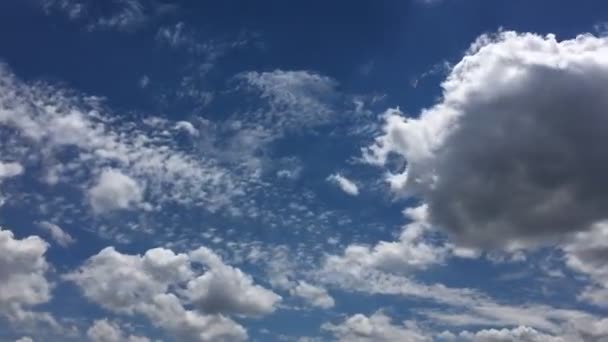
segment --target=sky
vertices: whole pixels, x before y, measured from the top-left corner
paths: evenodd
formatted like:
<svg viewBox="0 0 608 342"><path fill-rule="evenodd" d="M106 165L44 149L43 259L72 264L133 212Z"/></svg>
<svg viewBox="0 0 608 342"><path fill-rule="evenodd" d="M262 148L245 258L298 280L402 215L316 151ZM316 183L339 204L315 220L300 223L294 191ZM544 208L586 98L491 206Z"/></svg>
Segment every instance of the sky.
<svg viewBox="0 0 608 342"><path fill-rule="evenodd" d="M183 342L282 341L597 342L608 341L608 123L608 4L603 1L456 0L346 1L9 0L0 2L0 341Z"/></svg>

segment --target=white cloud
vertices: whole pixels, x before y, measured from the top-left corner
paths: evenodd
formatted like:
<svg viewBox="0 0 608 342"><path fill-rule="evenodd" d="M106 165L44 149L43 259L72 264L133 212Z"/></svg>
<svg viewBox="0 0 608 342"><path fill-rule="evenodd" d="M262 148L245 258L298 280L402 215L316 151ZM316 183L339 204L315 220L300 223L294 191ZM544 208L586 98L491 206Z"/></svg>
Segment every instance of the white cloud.
<svg viewBox="0 0 608 342"><path fill-rule="evenodd" d="M123 209L128 209L139 204L142 200L143 196L143 191L139 184L133 179L117 170L109 169L103 171L99 177L97 182L88 192L89 199L92 209L97 213L102 213L114 210Z"/></svg>
<svg viewBox="0 0 608 342"><path fill-rule="evenodd" d="M0 276L0 314L16 324L44 323L54 328L58 325L51 316L45 313L30 311L35 306L50 301L52 285L46 278L46 274L49 269L45 256L48 246L46 242L37 236L32 236L22 239L16 239L11 231L0 229Z"/></svg>
<svg viewBox="0 0 608 342"><path fill-rule="evenodd" d="M94 321L92 325L87 329L86 335L90 342L150 342L149 338L133 335L127 335L119 325L106 319Z"/></svg>
<svg viewBox="0 0 608 342"><path fill-rule="evenodd" d="M23 169L22 165L16 162L4 162L0 161L0 179L12 177L19 175L23 173Z"/></svg>
<svg viewBox="0 0 608 342"><path fill-rule="evenodd" d="M566 342L567 340L563 338L550 335L540 332L532 328L523 326L519 326L511 329L493 329L481 330L474 333L467 331L460 332L457 336L451 333L443 333L438 336L438 341L471 342Z"/></svg>
<svg viewBox="0 0 608 342"><path fill-rule="evenodd" d="M224 264L220 258L207 248L202 247L190 253L190 257L193 262L200 262L207 266L208 270L200 276L189 281L187 285L188 297L195 307L203 312L231 314L246 316L260 316L268 314L275 310L275 306L282 298L273 292L253 283L253 279L238 269Z"/></svg>
<svg viewBox="0 0 608 342"><path fill-rule="evenodd" d="M193 124L187 121L178 121L174 127L178 130L182 130L193 136L197 136L199 133L197 129L195 128Z"/></svg>
<svg viewBox="0 0 608 342"><path fill-rule="evenodd" d="M387 316L382 312L378 311L368 317L362 314L357 314L347 318L344 322L337 324L326 323L321 327L325 330L331 332L337 341L360 342L370 342L374 341L381 342L404 341L418 342L425 341L431 342L432 339L426 335L412 322L406 322L402 325L393 324L391 318Z"/></svg>
<svg viewBox="0 0 608 342"><path fill-rule="evenodd" d="M245 340L247 336L246 329L225 316L231 314L241 316L259 316L272 312L280 297L272 292L254 284L251 278L236 268L224 264L219 257L205 247L188 254L175 254L171 250L160 248L148 250L143 256L123 254L110 247L92 257L76 271L65 276L66 279L73 281L81 288L86 298L113 312L131 315L142 315L147 318L156 326L166 330L181 341L238 341ZM203 265L206 269L201 275L191 267L193 263ZM185 304L193 304L196 310L185 309Z"/></svg>
<svg viewBox="0 0 608 342"><path fill-rule="evenodd" d="M4 162L0 161L0 186L5 178L9 178L17 176L23 173L23 168L21 164L16 162ZM5 198L0 191L0 206L4 205Z"/></svg>
<svg viewBox="0 0 608 342"><path fill-rule="evenodd" d="M244 193L244 189L258 181L254 173L241 174L219 165L217 156L207 154L193 153L180 147L174 128L175 122L157 118L131 122L117 119L120 115L109 112L97 97L85 96L44 83L27 84L16 78L5 65L0 64L0 126L8 128L4 137L13 143L3 148L4 155L18 161L38 162L42 167L42 181L52 185L65 185L79 189L86 188L100 180L117 180L127 186L126 190L115 186L111 192L99 192L99 201L94 201L97 209L128 207L139 199L144 184L146 195L152 200L151 207L158 208L167 203L175 203L196 205L212 211L225 207L231 199ZM127 175L138 182L138 187L119 174ZM65 154L66 148L71 150L68 158Z"/></svg>
<svg viewBox="0 0 608 342"><path fill-rule="evenodd" d="M359 189L356 183L343 176L339 173L328 176L327 181L336 184L341 190L350 195L355 196L359 195Z"/></svg>
<svg viewBox="0 0 608 342"><path fill-rule="evenodd" d="M483 35L474 43L461 61L455 65L442 85L443 93L440 103L422 111L417 118L404 117L398 110L389 110L385 115L384 133L364 152L367 162L385 165L390 155L397 154L406 159L408 168L398 173L389 173L387 179L396 193L419 196L429 204L430 222L447 230L461 243L484 247L500 247L551 242L567 233L588 229L593 223L606 219L608 186L604 176L608 161L602 147L608 143L608 136L599 128L608 125L608 117L604 109L608 103L601 91L608 83L608 38L583 35L571 40L558 41L553 35L543 36L527 33L501 32L493 36Z"/></svg>
<svg viewBox="0 0 608 342"><path fill-rule="evenodd" d="M313 285L304 281L299 281L297 285L290 290L290 294L294 296L299 297L303 299L312 306L321 308L325 309L332 308L335 304L334 298L330 296L328 292L325 288Z"/></svg>
<svg viewBox="0 0 608 342"><path fill-rule="evenodd" d="M105 11L101 11L99 6L95 6L95 1L87 0L40 0L46 13L59 13L65 15L71 20L84 24L88 30L115 30L128 32L132 32L142 28L155 17L159 17L171 10L172 6L166 5L162 5L154 1L130 0L116 0L112 2L110 7L105 7Z"/></svg>
<svg viewBox="0 0 608 342"><path fill-rule="evenodd" d="M346 247L342 255L328 255L323 266L326 273L339 272L364 273L370 270L379 270L398 273L402 273L418 269L424 269L431 265L441 263L448 254L450 250L447 245L441 244L431 240L427 236L431 231L426 219L427 207L424 205L420 207L406 209L405 214L413 221L403 227L398 241L381 241L373 246L353 244Z"/></svg>
<svg viewBox="0 0 608 342"><path fill-rule="evenodd" d="M63 247L66 247L76 242L76 241L69 233L65 232L62 228L57 225L47 221L43 221L38 223L38 227L47 232L56 243Z"/></svg>
<svg viewBox="0 0 608 342"><path fill-rule="evenodd" d="M608 222L602 222L593 226L590 231L577 233L573 238L562 246L564 252L566 265L571 269L589 276L591 283L580 295L579 299L592 303L599 306L608 307Z"/></svg>
<svg viewBox="0 0 608 342"><path fill-rule="evenodd" d="M31 338L26 336L24 337L22 337L16 340L15 342L33 342L35 341Z"/></svg>
<svg viewBox="0 0 608 342"><path fill-rule="evenodd" d="M263 108L247 115L249 121L268 128L273 136L279 136L297 130L308 129L331 122L335 117L335 112L331 105L339 95L336 89L338 83L331 78L307 71L292 71L277 70L270 72L248 72L240 74L237 78L243 81L245 85L259 92L260 96L268 102L269 108Z"/></svg>

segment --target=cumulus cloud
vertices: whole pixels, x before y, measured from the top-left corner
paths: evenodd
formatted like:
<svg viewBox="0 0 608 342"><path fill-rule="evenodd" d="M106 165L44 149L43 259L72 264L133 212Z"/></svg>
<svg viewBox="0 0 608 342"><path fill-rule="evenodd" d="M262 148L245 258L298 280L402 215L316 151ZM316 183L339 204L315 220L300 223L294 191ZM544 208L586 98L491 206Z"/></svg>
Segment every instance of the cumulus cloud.
<svg viewBox="0 0 608 342"><path fill-rule="evenodd" d="M247 335L244 328L226 316L231 314L242 316L260 316L272 312L280 297L272 292L254 284L251 278L238 269L224 264L220 258L208 249L201 248L189 254L175 254L171 250L160 248L148 250L143 256L123 254L110 247L92 257L76 271L65 276L66 279L73 281L81 288L86 298L113 312L147 317L154 325L166 330L181 341L238 341L246 339ZM205 272L199 275L193 268L193 264L200 264L206 268ZM195 310L185 309L185 304L194 304Z"/></svg>
<svg viewBox="0 0 608 342"><path fill-rule="evenodd" d="M352 196L357 196L359 193L359 189L356 183L338 173L328 176L327 181L335 184L343 191L348 194Z"/></svg>
<svg viewBox="0 0 608 342"><path fill-rule="evenodd" d="M92 342L150 342L150 339L145 337L127 334L123 330L117 323L109 321L105 319L94 321L92 325L88 329L86 333L87 338Z"/></svg>
<svg viewBox="0 0 608 342"><path fill-rule="evenodd" d="M103 171L99 177L97 182L88 192L89 199L92 209L97 213L102 213L114 210L127 209L138 204L142 201L143 194L143 190L135 180L117 170L109 169Z"/></svg>
<svg viewBox="0 0 608 342"><path fill-rule="evenodd" d="M590 278L591 282L580 295L579 299L599 306L608 307L608 222L602 222L597 224L589 231L577 233L571 240L562 246L564 253L566 265L576 271L586 275Z"/></svg>
<svg viewBox="0 0 608 342"><path fill-rule="evenodd" d="M57 225L47 221L43 221L38 223L38 227L48 233L53 240L62 247L66 247L76 242L76 241L69 233L65 232L62 228Z"/></svg>
<svg viewBox="0 0 608 342"><path fill-rule="evenodd" d="M389 110L385 115L384 133L363 153L369 162L385 165L390 155L399 155L407 161L407 168L397 173L389 173L387 179L397 194L417 196L428 202L431 222L444 228L461 243L485 247L492 247L543 242L569 233L588 229L594 223L606 218L608 206L608 185L604 178L608 165L608 158L603 149L608 139L602 128L608 124L608 116L605 111L608 101L601 90L608 84L608 38L583 35L571 40L558 41L554 35L543 36L527 33L501 32L495 35L483 35L474 43L460 62L455 65L442 85L443 93L441 102L421 112L418 118L406 117L398 110Z"/></svg>
<svg viewBox="0 0 608 342"><path fill-rule="evenodd" d="M341 273L345 271L354 274L363 274L371 270L377 270L402 274L414 270L425 269L431 265L441 263L450 251L450 246L439 243L428 237L432 232L427 221L427 208L425 204L419 207L406 209L404 213L412 222L404 226L398 241L381 241L372 246L353 244L347 246L342 255L328 255L324 263L324 272L329 274L333 272Z"/></svg>
<svg viewBox="0 0 608 342"><path fill-rule="evenodd" d="M433 341L426 333L426 335L419 329L415 323L406 321L401 325L393 324L391 318L379 310L370 316L366 316L362 314L357 314L347 318L345 321L339 324L326 323L321 327L325 330L332 333L336 340L340 341L365 342L369 342L376 341L380 342L399 341L409 341L413 342L424 341Z"/></svg>
<svg viewBox="0 0 608 342"><path fill-rule="evenodd" d="M58 325L51 316L45 313L32 311L32 307L50 301L52 285L47 279L46 275L50 267L45 256L48 246L46 242L37 236L32 236L22 239L16 239L11 231L0 228L0 276L0 314L11 321L27 324L39 322L47 324L54 328Z"/></svg>
<svg viewBox="0 0 608 342"><path fill-rule="evenodd" d="M290 294L294 296L299 297L306 301L306 302L312 306L321 308L325 309L332 308L335 304L333 297L331 297L326 289L322 287L313 285L309 283L304 281L300 281L294 288L290 289Z"/></svg>
<svg viewBox="0 0 608 342"><path fill-rule="evenodd" d="M437 339L438 341L483 342L563 342L568 341L563 338L550 335L540 332L532 328L523 326L519 326L511 329L488 329L475 332L464 331L456 335L448 332L440 334Z"/></svg>
<svg viewBox="0 0 608 342"><path fill-rule="evenodd" d="M233 314L245 316L259 316L269 314L275 310L275 306L282 298L273 292L253 283L253 279L238 269L224 264L220 258L207 248L203 247L190 253L191 260L208 266L208 270L204 274L188 282L188 297L197 308L203 312Z"/></svg>

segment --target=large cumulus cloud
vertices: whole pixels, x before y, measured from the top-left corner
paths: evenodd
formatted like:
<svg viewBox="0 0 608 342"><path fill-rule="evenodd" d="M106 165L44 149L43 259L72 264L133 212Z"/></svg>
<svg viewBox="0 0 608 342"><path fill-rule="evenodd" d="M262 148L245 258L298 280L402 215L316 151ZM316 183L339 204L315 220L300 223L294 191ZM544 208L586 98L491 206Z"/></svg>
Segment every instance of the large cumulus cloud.
<svg viewBox="0 0 608 342"><path fill-rule="evenodd" d="M582 35L570 40L558 41L554 35L541 36L529 33L501 32L495 35L484 35L474 43L460 62L456 64L442 85L443 95L439 103L423 111L418 118L405 117L399 110L388 110L383 134L364 153L369 162L386 165L390 155L398 154L407 161L406 170L388 174L387 179L398 194L420 196L428 203L431 222L447 230L461 243L485 247L524 245L551 240L575 231L585 230L608 216L608 154L605 149L608 144L608 95L608 38Z"/></svg>

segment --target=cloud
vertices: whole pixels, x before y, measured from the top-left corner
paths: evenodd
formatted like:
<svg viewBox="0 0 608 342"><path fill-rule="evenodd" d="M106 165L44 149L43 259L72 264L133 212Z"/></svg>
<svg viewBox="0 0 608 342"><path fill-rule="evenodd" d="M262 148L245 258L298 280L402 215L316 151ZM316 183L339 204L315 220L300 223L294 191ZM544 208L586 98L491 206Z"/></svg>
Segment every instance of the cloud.
<svg viewBox="0 0 608 342"><path fill-rule="evenodd" d="M269 314L275 310L275 306L282 298L273 292L253 283L253 279L238 269L223 263L220 258L207 248L202 247L190 253L191 261L203 263L209 268L204 274L188 282L187 288L189 300L202 312L232 314L255 317Z"/></svg>
<svg viewBox="0 0 608 342"><path fill-rule="evenodd" d="M150 339L144 337L126 334L119 325L106 319L94 321L92 325L88 329L86 333L87 338L92 342L150 342Z"/></svg>
<svg viewBox="0 0 608 342"><path fill-rule="evenodd" d="M448 245L437 243L428 237L432 232L427 221L427 207L424 205L419 207L406 209L405 214L412 222L404 226L398 241L381 241L372 246L353 244L347 246L342 255L328 255L324 262L323 268L326 273L347 271L353 274L362 274L371 270L377 270L398 273L410 272L414 270L425 269L432 265L441 263L449 255L450 249Z"/></svg>
<svg viewBox="0 0 608 342"><path fill-rule="evenodd" d="M44 10L48 14L57 13L65 15L69 20L83 24L89 31L104 30L114 30L126 32L134 32L144 27L151 21L172 11L174 6L162 4L153 0L116 0L107 4L101 5L92 0L39 0Z"/></svg>
<svg viewBox="0 0 608 342"><path fill-rule="evenodd" d="M343 191L348 194L352 196L356 196L360 193L357 184L345 177L338 173L328 176L327 181L336 184Z"/></svg>
<svg viewBox="0 0 608 342"><path fill-rule="evenodd" d="M378 342L401 341L409 341L413 342L432 341L431 337L427 337L413 322L406 322L402 325L393 324L391 318L387 316L379 310L370 316L366 316L362 314L357 314L347 318L344 322L337 324L326 323L321 327L325 330L332 333L335 339L339 341L366 342L378 341Z"/></svg>
<svg viewBox="0 0 608 342"><path fill-rule="evenodd" d="M143 194L143 190L135 180L117 170L107 169L102 172L97 182L88 192L89 199L92 209L97 213L102 213L114 210L124 209L128 209L139 204L142 200Z"/></svg>
<svg viewBox="0 0 608 342"><path fill-rule="evenodd" d="M47 221L43 221L38 223L38 227L48 233L54 241L62 247L66 247L76 242L76 241L69 233L65 232L62 228L55 224L51 223Z"/></svg>
<svg viewBox="0 0 608 342"><path fill-rule="evenodd" d="M48 302L52 299L51 292L53 285L47 280L46 275L50 268L45 256L48 246L46 242L37 236L32 236L22 239L16 239L11 231L0 228L0 276L0 314L13 323L29 324L39 322L55 328L57 324L51 315L46 313L30 311L34 306Z"/></svg>
<svg viewBox="0 0 608 342"><path fill-rule="evenodd" d="M35 341L31 338L27 336L23 337L22 337L16 340L15 342L33 342Z"/></svg>
<svg viewBox="0 0 608 342"><path fill-rule="evenodd" d="M560 337L557 337L542 333L532 328L523 326L519 326L511 329L495 329L481 330L474 333L468 331L464 331L456 335L447 332L439 335L437 341L464 342L545 342L565 342L566 340Z"/></svg>
<svg viewBox="0 0 608 342"><path fill-rule="evenodd" d="M4 162L0 161L0 186L4 179L14 177L23 174L23 167L20 163L14 162ZM0 206L4 205L5 198L0 191Z"/></svg>
<svg viewBox="0 0 608 342"><path fill-rule="evenodd" d="M23 173L23 169L22 165L16 162L1 162L0 160L0 180L4 178L14 177L19 175Z"/></svg>
<svg viewBox="0 0 608 342"><path fill-rule="evenodd" d="M399 110L387 110L383 131L374 144L364 150L366 161L385 166L390 155L399 155L407 161L407 168L397 173L389 172L387 178L393 190L402 195L419 197L428 203L431 223L445 229L459 242L467 245L486 247L505 247L550 242L569 233L589 229L593 224L606 218L608 206L608 185L604 176L608 167L608 157L602 149L608 142L608 137L602 130L608 123L605 111L608 101L601 90L608 86L608 39L585 35L570 40L558 41L553 35L541 36L529 33L501 32L495 35L483 35L474 43L460 62L456 64L442 84L443 92L441 102L421 112L418 118L405 117Z"/></svg>
<svg viewBox="0 0 608 342"><path fill-rule="evenodd" d="M281 136L287 133L291 133L297 130L308 129L331 122L337 116L332 104L340 97L337 88L337 82L329 77L306 71L293 71L276 70L269 72L258 72L252 71L239 74L236 79L242 81L244 86L252 90L268 103L268 108L263 108L248 114L248 120L264 127L268 127L273 135Z"/></svg>
<svg viewBox="0 0 608 342"><path fill-rule="evenodd" d="M326 289L318 286L313 285L304 281L300 281L295 287L290 290L290 294L294 296L299 297L305 300L309 305L320 308L326 309L334 307L335 303L333 297L331 297Z"/></svg>
<svg viewBox="0 0 608 342"><path fill-rule="evenodd" d="M130 315L142 315L150 320L154 325L167 331L181 341L240 341L246 339L247 334L244 328L226 316L231 314L241 316L261 316L272 312L280 297L272 292L254 284L251 278L238 269L224 264L219 257L209 250L202 248L187 254L176 254L166 248L149 249L143 256L118 253L113 247L108 247L92 257L76 271L65 275L66 279L75 282L89 300L112 312ZM193 264L202 264L207 270L200 274L193 269ZM193 304L195 310L186 309L185 304Z"/></svg>
<svg viewBox="0 0 608 342"><path fill-rule="evenodd" d="M143 188L145 183L145 193L153 208L159 208L168 203L192 204L214 212L226 206L234 196L241 194L248 185L257 181L255 174L240 174L236 171L219 165L217 158L207 154L196 154L181 148L174 122L154 117L139 121L121 121L116 114L104 109L101 99L81 94L43 83L26 84L14 76L6 66L0 64L0 127L7 128L2 134L11 144L3 146L3 154L18 162L35 163L43 167L36 172L42 182L51 185L64 185L78 189L86 189L97 186L89 192L94 210L125 209L144 199Z"/></svg>
<svg viewBox="0 0 608 342"><path fill-rule="evenodd" d="M590 231L577 233L573 238L562 246L566 265L573 270L589 276L591 282L580 295L578 299L603 307L608 307L608 222L602 222L593 226Z"/></svg>

